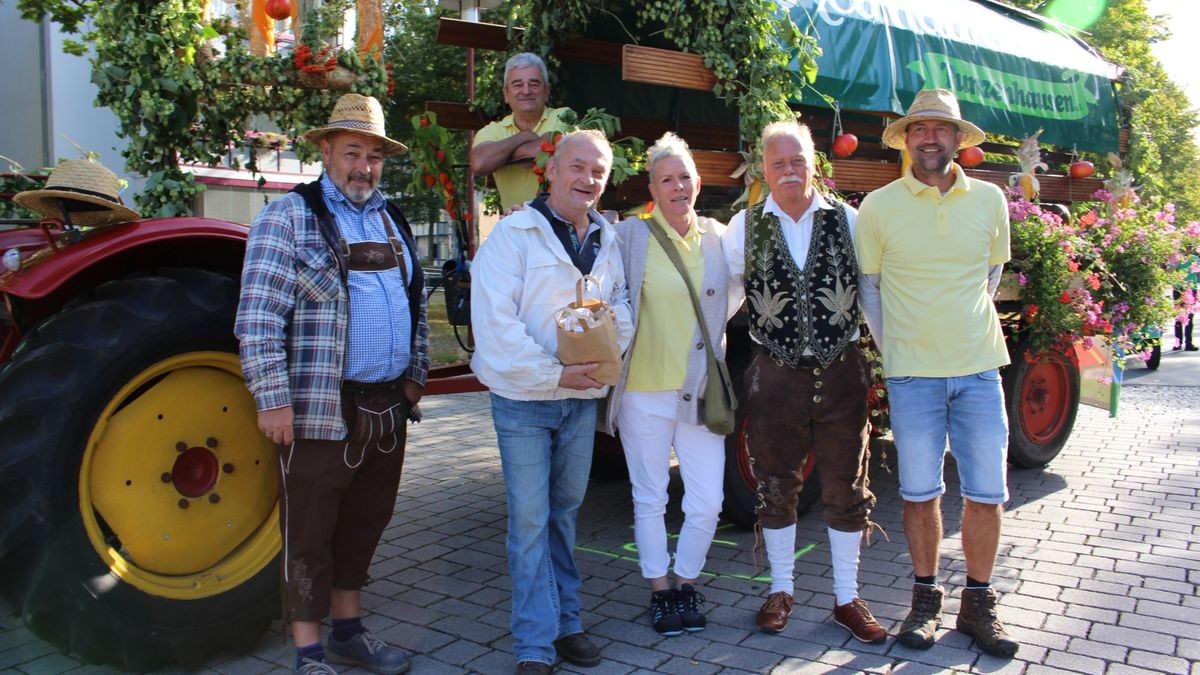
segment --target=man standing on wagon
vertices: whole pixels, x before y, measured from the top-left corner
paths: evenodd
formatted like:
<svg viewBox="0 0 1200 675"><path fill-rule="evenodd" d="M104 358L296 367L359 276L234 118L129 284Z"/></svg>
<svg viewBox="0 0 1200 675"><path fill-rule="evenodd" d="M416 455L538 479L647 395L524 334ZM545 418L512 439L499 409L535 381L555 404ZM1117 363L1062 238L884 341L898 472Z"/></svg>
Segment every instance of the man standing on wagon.
<svg viewBox="0 0 1200 675"><path fill-rule="evenodd" d="M1011 658L1019 648L997 617L998 593L989 585L998 549L1003 504L1008 498L1006 482L1007 419L998 368L1010 362L992 297L998 287L1003 264L1010 259L1007 201L998 187L969 177L952 161L958 149L980 144L985 136L977 126L961 118L958 102L950 90L935 89L919 91L906 116L891 122L882 135L886 146L908 151L913 165L902 177L868 195L860 207L856 244L863 280L863 307L871 330L883 356L892 427L898 455L900 492L904 502L903 521L914 569L913 603L897 637L907 647L927 649L934 643L945 591L937 583L940 542L943 536L940 500L945 488L943 473L947 438L957 464L964 504L961 532L967 575L955 628L972 636L984 653Z"/></svg>
<svg viewBox="0 0 1200 675"><path fill-rule="evenodd" d="M470 169L477 175L492 175L500 195L502 210L533 199L539 192L538 176L533 173L531 163L541 150L542 143L551 141L555 133L565 131L559 115L565 108L548 108L546 104L550 93L547 69L542 59L534 54L526 52L509 57L505 67L503 89L504 100L511 110L511 114L482 128L475 136L474 144L469 153Z"/></svg>

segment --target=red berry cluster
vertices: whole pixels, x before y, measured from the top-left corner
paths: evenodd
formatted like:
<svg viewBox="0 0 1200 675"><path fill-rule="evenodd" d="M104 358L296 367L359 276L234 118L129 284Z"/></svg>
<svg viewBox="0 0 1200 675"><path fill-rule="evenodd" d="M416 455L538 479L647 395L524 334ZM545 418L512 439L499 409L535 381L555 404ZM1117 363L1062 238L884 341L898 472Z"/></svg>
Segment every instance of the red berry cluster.
<svg viewBox="0 0 1200 675"><path fill-rule="evenodd" d="M307 44L301 44L295 50L292 58L294 67L299 71L308 73L327 72L334 70L338 64L337 58L328 47L323 47L314 55Z"/></svg>

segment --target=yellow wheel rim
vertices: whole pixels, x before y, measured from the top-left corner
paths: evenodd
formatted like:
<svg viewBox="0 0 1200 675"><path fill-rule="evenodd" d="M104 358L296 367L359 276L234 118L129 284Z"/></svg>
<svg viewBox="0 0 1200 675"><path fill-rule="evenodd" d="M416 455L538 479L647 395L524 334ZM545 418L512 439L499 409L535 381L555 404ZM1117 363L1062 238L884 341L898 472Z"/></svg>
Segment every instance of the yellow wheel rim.
<svg viewBox="0 0 1200 675"><path fill-rule="evenodd" d="M237 355L207 350L178 355L153 364L126 383L100 414L84 450L79 481L80 510L89 541L116 577L148 594L172 599L191 600L217 595L245 583L272 561L280 549L276 447L257 430L255 403L244 385Z"/></svg>

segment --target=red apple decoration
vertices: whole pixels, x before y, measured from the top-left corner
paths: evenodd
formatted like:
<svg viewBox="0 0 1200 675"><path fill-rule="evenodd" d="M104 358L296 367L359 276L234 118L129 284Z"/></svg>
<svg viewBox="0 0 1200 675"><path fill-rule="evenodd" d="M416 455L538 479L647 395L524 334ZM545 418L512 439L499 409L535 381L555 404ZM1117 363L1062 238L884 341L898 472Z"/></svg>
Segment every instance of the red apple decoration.
<svg viewBox="0 0 1200 675"><path fill-rule="evenodd" d="M844 158L850 156L857 149L858 143L857 137L853 134L846 133L836 137L833 144L833 152L836 157Z"/></svg>
<svg viewBox="0 0 1200 675"><path fill-rule="evenodd" d="M960 165L964 167L974 167L980 165L984 159L984 152L977 146L974 146L961 149L958 153L957 160Z"/></svg>
<svg viewBox="0 0 1200 675"><path fill-rule="evenodd" d="M291 16L291 4L290 0L267 0L265 6L265 11L268 16L274 20L279 21L287 19Z"/></svg>
<svg viewBox="0 0 1200 675"><path fill-rule="evenodd" d="M1081 179L1090 177L1094 174L1095 170L1094 164L1089 161L1080 160L1072 163L1069 168L1070 178L1077 179Z"/></svg>

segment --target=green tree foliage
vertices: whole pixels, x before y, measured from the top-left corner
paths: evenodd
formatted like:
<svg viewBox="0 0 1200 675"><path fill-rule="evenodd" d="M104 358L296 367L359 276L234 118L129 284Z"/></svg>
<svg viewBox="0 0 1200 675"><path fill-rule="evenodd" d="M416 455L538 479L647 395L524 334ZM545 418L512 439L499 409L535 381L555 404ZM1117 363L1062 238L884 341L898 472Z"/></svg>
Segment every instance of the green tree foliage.
<svg viewBox="0 0 1200 675"><path fill-rule="evenodd" d="M1142 197L1155 197L1174 202L1177 206L1177 217L1184 222L1200 219L1200 152L1192 134L1200 119L1177 84L1172 81L1151 51L1151 44L1171 37L1166 17L1150 15L1143 0L1110 0L1104 12L1084 37L1107 59L1125 68L1125 77L1119 88L1120 99L1127 115L1131 134L1129 150L1125 160L1126 167L1133 171ZM1043 0L1010 0L1011 4L1035 11L1044 11L1048 3ZM1103 158L1096 158L1098 167L1108 164Z"/></svg>
<svg viewBox="0 0 1200 675"><path fill-rule="evenodd" d="M129 143L123 153L127 170L146 176L146 188L136 199L141 212L148 216L187 215L203 187L180 164L195 163L214 165L227 158L229 146L242 144L248 128L261 122L271 131L279 129L294 140L306 130L324 123L340 91L307 88L300 82L299 71L290 54L256 58L248 53L245 31L224 20L201 24L202 0L169 0L97 3L68 0L20 0L24 17L37 21L46 16L63 23L64 30L80 32L81 41L64 45L71 53L85 53L91 46L92 79L99 91L95 104L110 108L119 120L119 133ZM338 65L358 75L350 90L382 98L387 85L383 65L360 58L355 49L332 52ZM352 0L327 0L320 9L306 17L305 43L315 53L341 27L343 12L353 4ZM298 144L295 151L304 159L315 160L318 151L310 144Z"/></svg>

